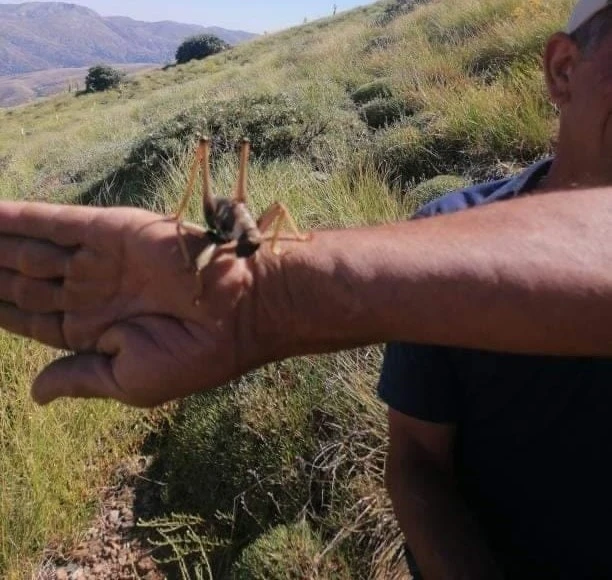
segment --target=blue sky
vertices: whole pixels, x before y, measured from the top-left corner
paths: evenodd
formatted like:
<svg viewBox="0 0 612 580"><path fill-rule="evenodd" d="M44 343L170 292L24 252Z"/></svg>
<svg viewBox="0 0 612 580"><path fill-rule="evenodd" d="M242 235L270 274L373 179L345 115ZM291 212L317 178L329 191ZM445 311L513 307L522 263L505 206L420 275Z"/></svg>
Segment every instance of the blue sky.
<svg viewBox="0 0 612 580"><path fill-rule="evenodd" d="M302 23L305 17L310 20L331 15L335 0L285 1L243 0L64 0L69 2L89 7L104 16L119 15L147 21L172 20L179 22L245 30L254 32L273 31ZM336 0L339 11L362 5L371 4L373 0ZM0 3L20 3L24 0L0 0Z"/></svg>

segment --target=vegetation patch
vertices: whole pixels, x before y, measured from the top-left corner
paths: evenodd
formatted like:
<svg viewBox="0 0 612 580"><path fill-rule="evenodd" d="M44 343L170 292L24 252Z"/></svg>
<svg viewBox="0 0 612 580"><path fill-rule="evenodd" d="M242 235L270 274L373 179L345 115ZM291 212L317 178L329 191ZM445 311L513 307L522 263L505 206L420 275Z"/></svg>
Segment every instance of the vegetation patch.
<svg viewBox="0 0 612 580"><path fill-rule="evenodd" d="M176 52L176 60L177 64L184 64L192 60L200 60L229 49L230 45L223 40L213 35L207 34L203 34L190 37L183 42L178 48Z"/></svg>
<svg viewBox="0 0 612 580"><path fill-rule="evenodd" d="M305 578L320 579L348 580L351 578L349 566L336 554L331 555L325 552L325 546L320 536L314 533L306 519L294 524L277 526L262 535L244 550L232 568L231 575L234 580L301 580Z"/></svg>
<svg viewBox="0 0 612 580"><path fill-rule="evenodd" d="M86 92L102 92L113 88L117 88L123 81L125 77L124 73L109 66L103 65L97 65L88 69L87 75L85 79L85 88Z"/></svg>
<svg viewBox="0 0 612 580"><path fill-rule="evenodd" d="M367 103L361 107L359 112L361 117L368 126L373 129L377 129L394 124L407 115L412 114L412 112L401 99L387 98L377 98Z"/></svg>
<svg viewBox="0 0 612 580"><path fill-rule="evenodd" d="M139 142L131 151L122 167L102 183L95 184L85 196L84 201L100 200L97 194L105 183L112 182L114 188L122 192L120 198L125 203L141 204L150 189L150 184L180 158L190 153L200 136L210 136L213 162L221 156L234 152L243 138L251 140L252 159L267 162L289 158L303 158L315 161L323 156L333 163L333 144L339 142L356 142L363 133L363 125L347 111L337 110L322 114L298 99L285 93L244 96L232 99L209 102L203 106L191 107L163 124Z"/></svg>
<svg viewBox="0 0 612 580"><path fill-rule="evenodd" d="M388 25L397 18L413 10L417 5L424 4L432 0L389 0L383 4L383 8L381 13L377 14L374 20L374 25L377 26L384 27Z"/></svg>
<svg viewBox="0 0 612 580"><path fill-rule="evenodd" d="M465 177L454 175L439 175L430 179L423 181L407 192L411 207L415 212L427 204L444 195L452 191L461 189L468 186L469 182Z"/></svg>
<svg viewBox="0 0 612 580"><path fill-rule="evenodd" d="M358 105L362 105L378 98L387 98L391 97L393 93L388 80L381 79L377 79L361 86L352 93L351 97L354 103Z"/></svg>
<svg viewBox="0 0 612 580"><path fill-rule="evenodd" d="M260 38L217 55L141 75L118 91L92 92L75 99L73 91L15 109L0 110L0 198L139 205L165 213L174 212L183 193L197 135L208 133L214 140L214 179L220 193L229 193L237 178L235 146L244 135L253 141L253 161L249 173L250 204L256 216L277 199L287 205L301 229L344 227L401 220L429 201L465 183L509 176L551 151L558 117L546 98L539 52L548 33L563 27L575 0L442 0L428 3L384 2ZM380 348L273 364L220 391L186 400L149 452L157 455L148 479L160 483L160 507L144 528L169 561L168 568L178 578L231 578L233 574L276 574L276 560L263 557L268 546L296 546L300 562L286 561L288 572L319 562L320 577L340 577L373 580L407 577L401 554L402 540L382 483L386 441L385 410L374 394L380 365ZM136 419L116 406L91 403L62 404L39 410L26 394L34 376L54 356L45 348L7 339L0 342L2 352L0 524L0 576L9 580L32 578L35 561L49 539L78 537L106 465L126 451ZM399 98L408 110L398 118L382 113L374 131L360 117L360 108ZM195 199L188 215L199 220L201 208Z"/></svg>
<svg viewBox="0 0 612 580"><path fill-rule="evenodd" d="M416 182L433 177L440 172L448 160L436 150L438 143L430 135L411 124L404 124L378 132L371 143L367 153L380 173L386 180L403 188Z"/></svg>
<svg viewBox="0 0 612 580"><path fill-rule="evenodd" d="M389 517L390 505L382 489L385 438L383 405L371 397L372 381L380 363L379 349L367 349L316 359L302 359L276 364L251 374L230 389L191 398L178 415L150 476L166 482L162 496L163 510L157 522L166 521L166 531L173 521L181 523L180 513L197 514L201 523L191 528L201 540L191 545L208 545L207 557L213 577L260 578L259 574L281 574L279 557L281 553L290 576L304 568L334 571L338 578L358 578L368 574L376 578L395 578L404 571L400 550L401 542L397 526ZM177 554L172 537L166 534L165 545L172 555L165 560L173 566L195 567L202 560L196 550ZM284 550L289 544L297 548L292 554ZM226 544L215 543L216 538L227 538ZM160 546L160 537L152 534L153 541ZM276 548L266 554L267 547Z"/></svg>

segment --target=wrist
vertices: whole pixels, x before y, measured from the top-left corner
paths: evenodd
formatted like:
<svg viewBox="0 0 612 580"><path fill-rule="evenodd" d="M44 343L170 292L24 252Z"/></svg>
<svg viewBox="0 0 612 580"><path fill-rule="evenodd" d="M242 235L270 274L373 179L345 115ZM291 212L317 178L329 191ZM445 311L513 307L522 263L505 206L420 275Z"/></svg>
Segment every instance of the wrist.
<svg viewBox="0 0 612 580"><path fill-rule="evenodd" d="M255 341L276 357L285 357L334 351L376 342L378 332L376 327L375 302L370 299L367 267L368 259L361 262L359 254L352 254L350 240L354 238L352 230L318 231L309 242L283 242L281 255L273 255L268 246L261 248L254 262Z"/></svg>

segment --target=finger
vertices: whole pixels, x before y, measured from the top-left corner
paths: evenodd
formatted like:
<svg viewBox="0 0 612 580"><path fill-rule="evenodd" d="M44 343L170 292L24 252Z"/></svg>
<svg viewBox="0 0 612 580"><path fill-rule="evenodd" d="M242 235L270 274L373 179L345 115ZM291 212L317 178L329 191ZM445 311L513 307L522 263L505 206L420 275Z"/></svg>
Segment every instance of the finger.
<svg viewBox="0 0 612 580"><path fill-rule="evenodd" d="M60 205L31 202L0 202L0 234L6 234L50 241L61 246L75 246L81 244L85 240L92 223L101 210L97 208L68 205Z"/></svg>
<svg viewBox="0 0 612 580"><path fill-rule="evenodd" d="M51 314L29 313L23 311L13 305L5 303L0 303L0 327L12 333L34 339L40 342L56 348L63 349L69 348L64 337L62 324L63 318L61 314Z"/></svg>
<svg viewBox="0 0 612 580"><path fill-rule="evenodd" d="M125 395L115 380L112 369L112 358L106 355L94 354L84 354L65 357L55 361L45 368L35 380L32 389L32 397L38 404L45 405L60 397L83 398L110 398L121 401L125 401Z"/></svg>
<svg viewBox="0 0 612 580"><path fill-rule="evenodd" d="M62 284L56 281L40 280L27 277L8 270L0 269L0 300L15 305L21 310L34 313L47 313L62 312L64 308L64 293Z"/></svg>
<svg viewBox="0 0 612 580"><path fill-rule="evenodd" d="M42 241L13 236L0 236L0 267L15 270L34 278L59 278L63 276L67 265L73 253L72 251L54 244Z"/></svg>

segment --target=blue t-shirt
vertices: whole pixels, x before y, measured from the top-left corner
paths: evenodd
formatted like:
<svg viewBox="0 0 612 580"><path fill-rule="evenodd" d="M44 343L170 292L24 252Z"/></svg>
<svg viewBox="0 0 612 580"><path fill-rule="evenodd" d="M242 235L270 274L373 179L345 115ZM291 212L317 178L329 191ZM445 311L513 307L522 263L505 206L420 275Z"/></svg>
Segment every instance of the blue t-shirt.
<svg viewBox="0 0 612 580"><path fill-rule="evenodd" d="M612 557L608 553L612 539L612 470L608 464L612 456L612 360L600 358L529 356L429 345L390 343L386 348L378 394L392 408L407 415L430 422L455 424L457 428L455 455L457 482L468 506L480 522L483 532L509 579L520 578L557 579L612 578ZM518 196L534 187L549 169L551 161L547 160L533 166L517 177L464 189L450 194L425 206L416 217L448 213Z"/></svg>

